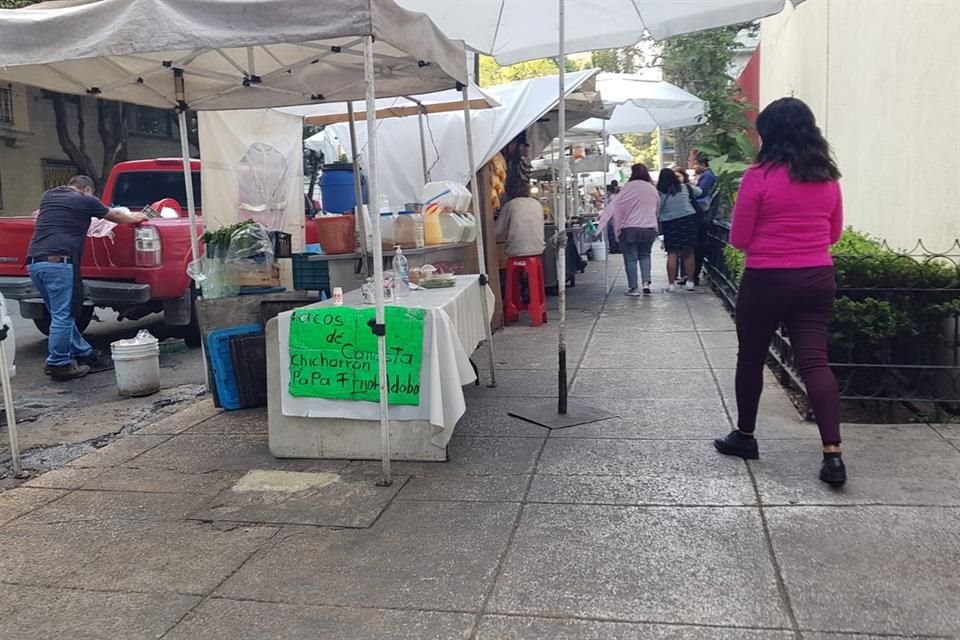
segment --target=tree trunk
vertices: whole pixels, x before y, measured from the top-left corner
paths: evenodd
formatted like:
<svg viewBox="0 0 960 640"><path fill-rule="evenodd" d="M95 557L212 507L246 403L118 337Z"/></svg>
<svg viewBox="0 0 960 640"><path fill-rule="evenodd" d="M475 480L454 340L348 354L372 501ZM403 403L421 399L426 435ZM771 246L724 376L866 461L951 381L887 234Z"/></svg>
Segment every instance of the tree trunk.
<svg viewBox="0 0 960 640"><path fill-rule="evenodd" d="M98 132L103 145L103 157L101 175L105 179L114 165L127 159L128 123L128 107L121 103L98 100L97 104L98 112Z"/></svg>
<svg viewBox="0 0 960 640"><path fill-rule="evenodd" d="M60 147L77 169L80 174L87 175L93 179L99 190L100 184L100 178L97 173L94 163L87 151L84 131L85 127L82 99L74 98L61 94L44 92L44 96L51 100L54 112L58 140ZM77 115L76 128L78 133L76 142L71 133L71 126L69 122L68 102L75 102L77 109Z"/></svg>

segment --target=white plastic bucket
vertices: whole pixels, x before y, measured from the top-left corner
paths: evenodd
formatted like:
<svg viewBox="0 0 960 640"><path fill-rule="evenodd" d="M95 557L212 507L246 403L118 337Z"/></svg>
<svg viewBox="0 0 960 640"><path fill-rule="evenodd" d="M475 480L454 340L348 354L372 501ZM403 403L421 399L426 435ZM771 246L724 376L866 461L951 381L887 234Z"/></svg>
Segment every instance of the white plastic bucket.
<svg viewBox="0 0 960 640"><path fill-rule="evenodd" d="M601 241L597 241L590 244L591 249L592 257L594 261L607 261L607 251L605 243Z"/></svg>
<svg viewBox="0 0 960 640"><path fill-rule="evenodd" d="M137 397L150 395L160 391L159 343L155 337L148 341L143 341L138 344L123 344L130 341L118 341L111 344L111 354L114 362L118 391L121 396Z"/></svg>

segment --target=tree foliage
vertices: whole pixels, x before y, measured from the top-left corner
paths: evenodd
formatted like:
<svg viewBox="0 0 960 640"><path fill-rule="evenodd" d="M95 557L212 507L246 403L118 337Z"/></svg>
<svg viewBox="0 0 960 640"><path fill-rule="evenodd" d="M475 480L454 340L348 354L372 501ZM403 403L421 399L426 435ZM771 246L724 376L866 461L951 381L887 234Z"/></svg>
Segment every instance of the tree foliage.
<svg viewBox="0 0 960 640"><path fill-rule="evenodd" d="M714 157L724 156L733 161L748 161L756 151L746 133L752 126L746 116L748 107L741 99L728 71L740 46L737 38L742 30L755 30L755 25L734 25L671 38L662 42L661 59L664 80L675 84L706 101L709 106L707 123L703 126L680 129L673 133L678 158L684 158L692 147Z"/></svg>
<svg viewBox="0 0 960 640"><path fill-rule="evenodd" d="M479 82L480 86L486 86L509 83L515 81L558 74L558 67L554 61L546 58L528 61L504 67L498 65L491 56L480 56L480 73Z"/></svg>

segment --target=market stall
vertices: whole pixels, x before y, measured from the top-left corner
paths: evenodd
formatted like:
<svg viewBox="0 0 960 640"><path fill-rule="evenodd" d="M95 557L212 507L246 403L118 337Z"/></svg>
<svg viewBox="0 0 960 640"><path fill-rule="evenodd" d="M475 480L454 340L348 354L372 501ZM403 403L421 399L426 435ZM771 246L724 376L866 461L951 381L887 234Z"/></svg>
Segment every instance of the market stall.
<svg viewBox="0 0 960 640"><path fill-rule="evenodd" d="M374 346L364 337L371 310L360 290L346 294L340 306L334 299L280 315L267 326L268 366L281 375L270 379L269 395L280 400L269 405L270 449L278 457L308 457L367 459L379 457L377 434L379 427L376 404L355 400L369 397L376 378ZM395 300L388 309L395 317L388 316L388 375L391 398L392 449L394 460L445 461L447 444L466 407L462 387L477 378L468 356L484 338L489 316L485 319L479 296L486 295L492 311L492 292L479 283L479 275L456 276L451 287L412 291L409 296ZM393 335L393 327L410 327Z"/></svg>
<svg viewBox="0 0 960 640"><path fill-rule="evenodd" d="M187 111L261 108L366 99L371 200L378 201L376 94L392 96L443 90L467 81L464 46L445 38L425 15L406 11L391 0L337 0L318 12L316 2L297 0L252 3L244 0L224 0L206 3L171 3L160 0L65 0L0 13L0 78L66 93L95 96L177 111L179 120L193 257L201 255L189 160ZM374 321L370 329L377 346L380 446L385 484L390 482L390 442L382 262L379 227L373 225ZM464 100L464 111L469 114L469 100Z"/></svg>

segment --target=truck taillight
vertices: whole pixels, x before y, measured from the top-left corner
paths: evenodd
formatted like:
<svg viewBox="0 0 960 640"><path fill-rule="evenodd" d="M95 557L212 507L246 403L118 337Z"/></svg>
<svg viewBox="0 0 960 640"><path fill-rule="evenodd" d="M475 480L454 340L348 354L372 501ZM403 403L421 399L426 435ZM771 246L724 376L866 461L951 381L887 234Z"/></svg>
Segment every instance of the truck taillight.
<svg viewBox="0 0 960 640"><path fill-rule="evenodd" d="M139 267L154 267L162 265L162 250L160 234L156 228L151 226L140 226L135 228L134 236L135 248L135 264Z"/></svg>

